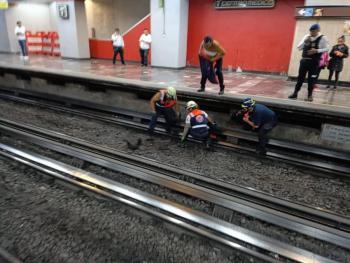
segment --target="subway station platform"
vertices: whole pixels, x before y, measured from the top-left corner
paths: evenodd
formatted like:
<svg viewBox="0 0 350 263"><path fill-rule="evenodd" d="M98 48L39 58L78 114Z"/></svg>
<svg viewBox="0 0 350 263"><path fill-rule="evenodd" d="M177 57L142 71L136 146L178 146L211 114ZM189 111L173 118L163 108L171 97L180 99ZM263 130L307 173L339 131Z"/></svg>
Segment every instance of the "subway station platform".
<svg viewBox="0 0 350 263"><path fill-rule="evenodd" d="M8 68L58 74L64 76L87 78L95 80L142 86L145 87L160 88L170 86L176 87L179 91L195 93L199 86L201 76L199 68L188 68L180 70L150 67L142 67L136 63L129 63L124 66L118 62L114 66L110 60L74 60L62 59L57 57L31 56L29 61L23 62L18 55L6 54L0 54L0 68ZM289 81L286 76L279 76L262 74L242 73L224 71L224 75L226 88L223 96L218 95L219 86L208 83L205 94L207 96L211 96L217 100L231 98L241 99L247 96L251 96L259 101L279 104L280 106L307 108L315 110L322 110L350 114L350 87L339 87L335 90L325 88L325 85L321 85L314 91L314 100L312 103L304 101L307 90L307 84L305 83L296 101L287 98L294 88L295 82Z"/></svg>

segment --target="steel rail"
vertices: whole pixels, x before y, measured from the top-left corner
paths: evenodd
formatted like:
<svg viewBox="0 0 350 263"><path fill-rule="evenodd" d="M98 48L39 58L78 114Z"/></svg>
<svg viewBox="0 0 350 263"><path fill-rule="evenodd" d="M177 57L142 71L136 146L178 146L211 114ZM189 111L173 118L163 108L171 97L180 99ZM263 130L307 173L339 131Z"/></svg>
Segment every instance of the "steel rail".
<svg viewBox="0 0 350 263"><path fill-rule="evenodd" d="M0 262L3 263L21 263L21 261L12 255L2 248L0 246Z"/></svg>
<svg viewBox="0 0 350 263"><path fill-rule="evenodd" d="M149 127L144 124L132 121L133 116L134 117L139 120L147 122L150 117L146 114L141 114L136 112L118 109L108 106L98 105L88 102L83 102L73 99L67 99L66 103L78 106L79 107L87 107L88 111L83 111L69 108L58 105L54 105L46 103L20 98L15 96L0 94L0 97L17 101L37 106L49 108L55 110L98 120L139 129L145 130ZM350 177L350 168L339 164L335 164L314 160L313 161L295 157L284 154L272 152L267 152L267 158L274 160L281 161L305 168L312 169L329 174L345 177ZM323 158L331 159L344 162L350 161L350 155L345 153L332 151L327 149L306 145L294 144L287 142L274 140L270 140L270 145L275 146L290 151L305 153ZM229 131L225 134L233 136L239 140L248 141L256 141L256 138L250 134L246 134L242 131ZM220 141L216 144L220 147L245 151L254 152L256 151L251 148L242 146L222 141ZM164 129L157 128L156 131L163 134L166 134ZM103 107L98 109L99 113L92 112L93 107ZM112 112L121 118L110 117ZM101 112L109 112L109 115L104 113ZM80 103L87 104L84 106L80 104Z"/></svg>
<svg viewBox="0 0 350 263"><path fill-rule="evenodd" d="M133 158L131 162L126 159L127 154L121 154L121 160L116 153L112 154L110 149L105 149L102 147L97 147L90 143L85 142L84 145L76 139L70 137L69 144L75 144L75 147L69 146L56 141L69 139L59 136L55 141L32 134L28 134L28 130L17 130L0 125L0 129L7 134L16 138L23 139L58 152L78 158L112 170L172 189L178 192L195 197L225 208L242 213L290 230L294 231L350 249L350 233L342 231L350 222L349 218L342 217L306 207L268 196L262 194L257 192L213 180L188 171L182 171L174 167L157 167L158 163L153 163L148 159L144 159L141 163ZM194 179L193 183L184 182L173 174L190 176ZM278 209L270 203L274 201L277 203L285 205L284 210ZM303 209L304 216L300 218L300 213L294 213L290 209L299 210L295 208ZM334 220L332 227L328 227L330 219ZM46 132L46 136L54 136L52 132ZM341 230L334 229L341 225L344 226ZM233 193L235 188L241 190ZM241 197L243 192L247 197ZM261 198L264 202L261 205ZM260 195L260 199L256 198ZM309 210L309 214L305 213Z"/></svg>
<svg viewBox="0 0 350 263"><path fill-rule="evenodd" d="M155 211L150 211L151 208L155 209L164 213L162 219L185 228L196 233L205 233L206 238L213 235L212 231L233 239L276 254L285 258L300 262L334 262L334 261L303 249L292 246L262 235L232 224L226 222L176 203L141 191L135 188L121 184L97 175L43 156L25 151L0 143L0 154L4 156L38 169L41 165L41 171L46 171L48 174L69 182L89 190L96 190L97 193L107 192L106 196L115 195L114 199L149 213L156 215ZM242 246L230 240L226 240L224 244L250 255L259 257L269 261L276 261L263 254ZM213 239L217 241L221 241L218 237ZM197 224L198 230L194 229Z"/></svg>
<svg viewBox="0 0 350 263"><path fill-rule="evenodd" d="M142 121L150 121L151 116L148 114L130 110L127 110L115 107L103 105L71 98L62 97L57 95L47 94L43 94L38 92L25 90L25 91L2 90L0 87L0 99L3 98L30 104L35 106L50 107L56 110L69 112L69 108L65 107L62 107L62 104L80 108L104 114L102 117L107 117L112 114L129 119L137 118ZM269 145L279 148L286 149L306 153L312 155L325 157L350 162L350 154L344 152L334 151L324 148L322 148L305 144L297 144L281 140L271 139L269 141ZM257 142L258 138L251 133L243 130L235 129L224 131L224 135L230 137L249 142ZM35 100L38 99L42 99L56 103L56 105ZM84 112L75 109L75 114L84 114ZM31 98L31 99L20 97L20 93ZM166 121L159 117L159 123L163 123ZM13 92L15 95L6 94L9 92ZM94 117L91 113L86 116ZM8 92L5 94L1 92Z"/></svg>

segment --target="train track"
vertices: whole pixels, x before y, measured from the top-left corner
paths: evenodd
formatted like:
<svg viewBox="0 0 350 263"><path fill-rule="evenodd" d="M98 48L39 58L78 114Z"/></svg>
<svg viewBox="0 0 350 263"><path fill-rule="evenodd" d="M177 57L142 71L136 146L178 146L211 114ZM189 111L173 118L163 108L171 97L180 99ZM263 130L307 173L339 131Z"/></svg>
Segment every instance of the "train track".
<svg viewBox="0 0 350 263"><path fill-rule="evenodd" d="M125 203L132 202L134 207L158 216L158 212L166 207L166 214L176 211L174 219L174 214L169 218L163 214L161 218L169 222L181 221L180 225L185 225L186 229L199 233L200 229L192 230L193 225L208 223L205 227L209 231L201 234L229 246L236 247L243 252L262 259L272 261L276 259L267 255L273 255L299 262L332 262L327 259L301 249L268 238L231 224L231 219L233 212L238 212L278 226L316 239L325 241L350 250L350 219L329 212L280 199L257 191L205 177L193 172L162 164L143 157L129 155L123 152L97 145L59 133L31 126L0 119L0 132L13 138L23 140L68 156L167 188L173 191L202 200L209 203L213 206L212 215L192 211L178 204L170 204L168 200L161 203L159 197L153 197L145 193L140 194L137 200L132 199L132 193L139 193L140 191L92 174L79 168L68 166L42 156L24 151L5 144L0 144L0 154L26 164L34 168L39 168L60 179L99 193ZM149 211L149 205L159 204L153 208L157 211ZM194 218L198 220L188 225L184 224ZM110 193L117 189L118 198ZM139 207L141 202L146 200L145 207ZM186 215L186 218L178 219L179 215ZM258 247L258 250L250 249L250 246ZM120 194L129 201L121 200ZM232 240L240 241L234 244ZM244 247L240 242L246 243ZM62 175L63 171L67 175ZM60 172L58 177L57 170Z"/></svg>
<svg viewBox="0 0 350 263"><path fill-rule="evenodd" d="M21 263L21 261L12 255L2 248L0 246L0 262L3 263Z"/></svg>
<svg viewBox="0 0 350 263"><path fill-rule="evenodd" d="M11 92L10 90L0 88L0 98L11 100L16 102L29 104L34 106L43 107L57 111L68 113L114 124L130 127L137 129L147 130L151 115L104 105L68 98L31 91ZM275 150L267 152L267 158L278 161L282 161L303 168L315 170L331 176L350 177L350 169L347 163L350 162L350 154L346 153L304 144L298 144L280 140L270 139L269 146ZM255 145L257 141L257 137L251 133L236 129L223 132L225 139L217 141L216 146L228 148L233 150L255 152ZM163 128L156 128L156 132L163 134L167 134ZM160 126L165 123L161 118L159 121ZM304 157L310 155L310 159Z"/></svg>

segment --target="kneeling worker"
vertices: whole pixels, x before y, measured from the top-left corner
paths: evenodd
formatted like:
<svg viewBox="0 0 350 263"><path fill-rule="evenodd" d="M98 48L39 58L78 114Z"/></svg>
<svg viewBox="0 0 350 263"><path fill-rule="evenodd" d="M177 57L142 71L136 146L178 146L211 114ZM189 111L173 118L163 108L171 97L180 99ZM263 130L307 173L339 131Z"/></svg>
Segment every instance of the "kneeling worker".
<svg viewBox="0 0 350 263"><path fill-rule="evenodd" d="M150 104L153 114L152 118L150 123L148 132L152 135L155 127L157 123L157 120L159 116L163 115L166 121L166 130L169 134L171 132L171 128L176 124L177 117L179 116L179 107L177 102L176 89L173 87L169 87L165 90L161 90L154 95L151 100Z"/></svg>
<svg viewBox="0 0 350 263"><path fill-rule="evenodd" d="M259 145L257 150L258 154L265 155L266 153L266 145L268 141L267 134L274 128L277 123L277 117L274 111L273 111L264 105L260 104L256 104L255 100L250 98L246 98L241 105L243 109L246 113L242 119L254 129L258 131Z"/></svg>
<svg viewBox="0 0 350 263"><path fill-rule="evenodd" d="M186 107L186 111L187 109L188 114L185 121L185 125L183 133L181 140L182 144L186 139L189 134L193 137L193 138L206 141L206 146L209 147L210 145L210 132L211 128L209 128L214 126L214 124L212 120L211 120L207 113L199 109L199 107L197 103L193 101L188 101Z"/></svg>

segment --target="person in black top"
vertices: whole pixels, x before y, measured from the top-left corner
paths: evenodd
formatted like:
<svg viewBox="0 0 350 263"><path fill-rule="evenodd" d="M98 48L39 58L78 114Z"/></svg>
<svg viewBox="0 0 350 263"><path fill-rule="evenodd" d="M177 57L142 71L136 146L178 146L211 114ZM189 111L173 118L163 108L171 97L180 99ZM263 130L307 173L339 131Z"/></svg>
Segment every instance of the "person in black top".
<svg viewBox="0 0 350 263"><path fill-rule="evenodd" d="M246 98L243 102L241 106L242 106L242 110L244 115L243 120L245 122L254 130L258 131L259 144L256 152L260 155L266 155L266 146L268 142L268 133L276 126L277 122L277 117L276 113L264 105L256 103L254 99L250 98Z"/></svg>
<svg viewBox="0 0 350 263"><path fill-rule="evenodd" d="M307 72L308 74L308 94L307 101L314 101L312 96L313 92L313 87L317 78L319 63L322 53L328 51L328 42L324 36L320 34L320 26L317 24L315 24L310 27L310 34L306 35L298 45L298 49L302 51L302 58L300 62L298 78L296 86L294 92L288 97L291 99L296 99L299 91L305 79Z"/></svg>
<svg viewBox="0 0 350 263"><path fill-rule="evenodd" d="M335 72L335 76L334 89L336 89L338 83L339 77L339 75L343 68L343 59L348 57L349 54L348 47L345 43L345 38L346 37L342 36L338 38L338 44L333 46L332 51L331 49L330 56L331 58L328 65L329 73L328 84L327 88L330 88L331 83L334 72Z"/></svg>

